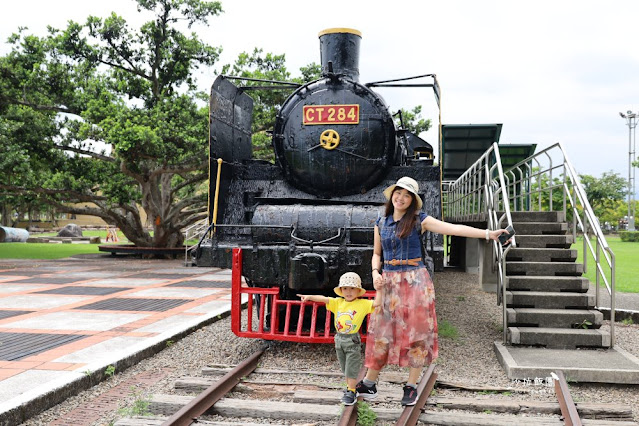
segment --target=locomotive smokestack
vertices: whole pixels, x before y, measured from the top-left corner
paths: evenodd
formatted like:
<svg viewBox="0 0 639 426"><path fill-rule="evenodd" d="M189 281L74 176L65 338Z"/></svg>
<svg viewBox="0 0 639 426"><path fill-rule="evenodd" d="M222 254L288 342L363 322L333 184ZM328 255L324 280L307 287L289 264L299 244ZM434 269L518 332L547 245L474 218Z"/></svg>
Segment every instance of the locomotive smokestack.
<svg viewBox="0 0 639 426"><path fill-rule="evenodd" d="M345 28L332 28L319 32L322 75L325 77L332 73L343 75L354 81L359 82L359 53L361 37L361 33L357 30Z"/></svg>

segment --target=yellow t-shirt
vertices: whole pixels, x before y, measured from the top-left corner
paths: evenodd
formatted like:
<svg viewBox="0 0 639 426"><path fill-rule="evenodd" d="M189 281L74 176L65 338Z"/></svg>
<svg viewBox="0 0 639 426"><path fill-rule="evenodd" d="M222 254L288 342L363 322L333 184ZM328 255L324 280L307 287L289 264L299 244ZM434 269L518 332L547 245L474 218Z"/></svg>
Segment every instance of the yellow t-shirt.
<svg viewBox="0 0 639 426"><path fill-rule="evenodd" d="M326 305L326 309L334 313L336 330L340 333L351 334L357 333L366 316L374 310L373 305L373 300L359 298L349 302L341 298L329 298L329 301Z"/></svg>

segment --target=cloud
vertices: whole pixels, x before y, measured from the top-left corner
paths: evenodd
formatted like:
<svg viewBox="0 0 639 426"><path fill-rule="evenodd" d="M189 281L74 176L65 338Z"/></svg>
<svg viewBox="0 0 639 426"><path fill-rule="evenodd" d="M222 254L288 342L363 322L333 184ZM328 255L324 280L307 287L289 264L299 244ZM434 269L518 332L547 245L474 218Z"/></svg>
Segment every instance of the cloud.
<svg viewBox="0 0 639 426"><path fill-rule="evenodd" d="M623 0L608 3L592 0L579 0L521 2L501 0L416 1L408 0L327 0L313 4L310 11L296 0L222 0L223 14L210 20L208 28L193 28L209 44L225 48L217 70L225 63L232 63L239 53L261 47L266 52L286 55L288 68L295 74L300 67L319 60L318 31L334 27L350 27L362 31L360 63L361 82L366 82L431 73L436 73L442 87L442 115L444 123L503 123L502 143L537 143L540 149L558 141L564 145L578 172L598 176L611 169L627 171L628 129L617 113L639 107L639 49L636 42L636 21L639 14L639 1ZM68 18L83 22L88 13L105 17L112 10L126 17L134 27L145 18L136 12L134 0L112 0L108 2L90 2L79 0L59 0L55 2L42 0L29 2L10 2L4 5L0 25L0 36L3 40L21 24L43 34L47 24L64 27ZM424 114L437 121L437 112L431 90L386 89L381 92L393 110L424 104ZM206 91L216 75L202 74L201 83ZM435 133L429 132L427 139L432 143L438 139ZM7 45L0 45L0 54L6 53Z"/></svg>

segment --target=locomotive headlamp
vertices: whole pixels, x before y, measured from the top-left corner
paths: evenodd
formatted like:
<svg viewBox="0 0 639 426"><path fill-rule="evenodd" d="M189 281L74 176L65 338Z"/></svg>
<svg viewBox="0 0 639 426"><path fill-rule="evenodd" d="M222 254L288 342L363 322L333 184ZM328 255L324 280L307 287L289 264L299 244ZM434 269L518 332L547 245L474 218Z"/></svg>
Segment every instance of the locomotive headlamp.
<svg viewBox="0 0 639 426"><path fill-rule="evenodd" d="M339 145L340 139L339 133L336 131L331 129L327 129L321 133L320 138L320 146L327 150L331 150L335 149Z"/></svg>

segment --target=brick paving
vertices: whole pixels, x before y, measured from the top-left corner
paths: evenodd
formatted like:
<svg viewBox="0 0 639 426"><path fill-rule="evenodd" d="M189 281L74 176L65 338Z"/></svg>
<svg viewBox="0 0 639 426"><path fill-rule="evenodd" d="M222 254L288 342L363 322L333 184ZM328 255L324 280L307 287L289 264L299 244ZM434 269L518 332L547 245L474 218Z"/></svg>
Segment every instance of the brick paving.
<svg viewBox="0 0 639 426"><path fill-rule="evenodd" d="M220 314L230 310L230 273L214 268L185 267L182 260L156 260L113 256L101 254L60 260L0 260L0 424L18 423L62 401L67 397L91 386L92 381L101 377L110 365L130 365L160 350L167 341L183 335L190 329L207 323ZM90 411L112 409L114 404L131 390L129 384L113 390L94 408L84 407L74 415L79 420L93 416ZM162 378L153 376L147 380L157 381ZM138 384L148 379L137 377ZM82 424L70 422L66 418L64 424Z"/></svg>

